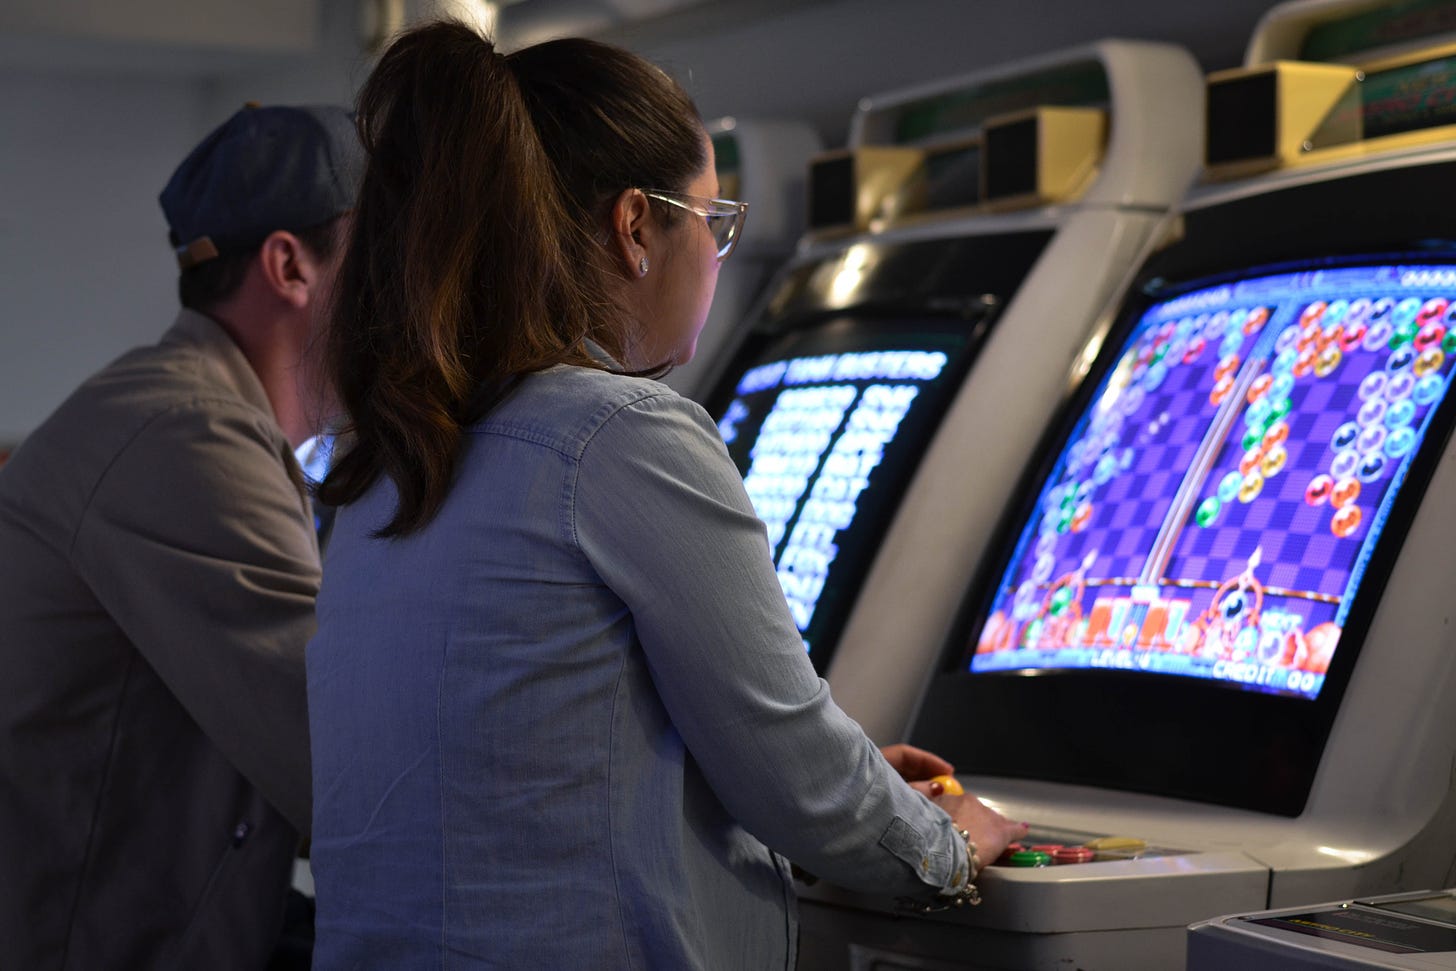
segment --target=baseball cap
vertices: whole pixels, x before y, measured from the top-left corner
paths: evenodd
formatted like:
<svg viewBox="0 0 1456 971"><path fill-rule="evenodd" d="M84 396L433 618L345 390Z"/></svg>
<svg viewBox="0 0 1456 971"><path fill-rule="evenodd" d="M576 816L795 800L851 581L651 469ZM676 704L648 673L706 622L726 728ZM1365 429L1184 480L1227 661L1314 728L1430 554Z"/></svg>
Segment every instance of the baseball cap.
<svg viewBox="0 0 1456 971"><path fill-rule="evenodd" d="M366 162L350 112L338 106L260 106L250 103L209 134L179 165L158 198L176 242L179 265L184 269L226 253L246 251L277 230L301 230L327 222L353 207Z"/></svg>

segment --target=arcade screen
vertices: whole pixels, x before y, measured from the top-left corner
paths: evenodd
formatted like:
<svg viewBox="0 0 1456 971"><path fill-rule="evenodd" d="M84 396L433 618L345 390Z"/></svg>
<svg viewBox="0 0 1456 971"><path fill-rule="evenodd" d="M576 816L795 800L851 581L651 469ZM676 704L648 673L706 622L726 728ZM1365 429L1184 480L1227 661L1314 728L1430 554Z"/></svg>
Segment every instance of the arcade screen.
<svg viewBox="0 0 1456 971"><path fill-rule="evenodd" d="M1209 679L1248 691L1311 700L1319 696L1375 551L1450 382L1456 345L1456 266L1385 263L1266 271L1187 288L1145 307L1053 458L1002 572L971 625L961 664L973 674L1101 669L1179 679Z"/></svg>
<svg viewBox="0 0 1456 971"><path fill-rule="evenodd" d="M769 340L739 371L732 395L718 425L759 516L765 522L777 572L794 619L816 668L823 671L829 652L916 464L966 372L976 325L963 319L878 319L845 314Z"/></svg>

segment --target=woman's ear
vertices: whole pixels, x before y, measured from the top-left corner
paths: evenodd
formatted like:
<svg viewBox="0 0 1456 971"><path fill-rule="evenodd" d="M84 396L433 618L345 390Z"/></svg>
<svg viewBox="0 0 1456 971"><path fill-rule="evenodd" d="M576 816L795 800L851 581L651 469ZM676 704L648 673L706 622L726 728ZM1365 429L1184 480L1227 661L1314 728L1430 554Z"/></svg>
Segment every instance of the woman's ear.
<svg viewBox="0 0 1456 971"><path fill-rule="evenodd" d="M640 189L632 188L623 191L614 202L610 215L610 235L608 246L620 270L629 280L645 277L650 270L652 254L656 251L659 230L648 199Z"/></svg>

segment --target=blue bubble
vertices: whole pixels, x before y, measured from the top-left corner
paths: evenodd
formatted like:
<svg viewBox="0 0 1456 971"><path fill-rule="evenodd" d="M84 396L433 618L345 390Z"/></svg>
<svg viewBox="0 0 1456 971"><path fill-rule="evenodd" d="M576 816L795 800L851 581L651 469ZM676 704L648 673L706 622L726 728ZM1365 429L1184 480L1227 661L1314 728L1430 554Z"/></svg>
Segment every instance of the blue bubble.
<svg viewBox="0 0 1456 971"><path fill-rule="evenodd" d="M1378 479L1385 466L1385 457L1378 453L1369 453L1361 457L1359 464L1355 473L1361 482L1369 483Z"/></svg>
<svg viewBox="0 0 1456 971"><path fill-rule="evenodd" d="M1220 348L1220 357L1226 357L1238 353L1244 341L1244 335L1240 332L1236 331L1232 331L1224 338Z"/></svg>
<svg viewBox="0 0 1456 971"><path fill-rule="evenodd" d="M1413 422L1417 407L1413 401L1408 398L1404 398L1391 404L1384 417L1384 423L1386 427L1391 429L1409 426Z"/></svg>
<svg viewBox="0 0 1456 971"><path fill-rule="evenodd" d="M1344 450L1355 442L1361 430L1361 426L1354 422L1347 422L1338 427L1331 439L1331 449L1337 452Z"/></svg>
<svg viewBox="0 0 1456 971"><path fill-rule="evenodd" d="M1337 480L1347 478L1354 474L1360 463L1360 454L1352 449L1346 449L1337 453L1330 467L1330 475Z"/></svg>
<svg viewBox="0 0 1456 971"><path fill-rule="evenodd" d="M1274 376L1268 395L1276 400L1288 398L1293 388L1295 380L1290 372L1286 371Z"/></svg>
<svg viewBox="0 0 1456 971"><path fill-rule="evenodd" d="M1389 379L1384 390L1384 395L1387 400L1394 402L1405 398L1411 395L1417 379L1410 370L1398 370L1391 372L1373 372L1371 374L1388 373Z"/></svg>
<svg viewBox="0 0 1456 971"><path fill-rule="evenodd" d="M1422 303L1421 299L1416 297L1410 297L1403 300L1395 307L1393 318L1395 325L1407 324L1413 322L1420 310Z"/></svg>
<svg viewBox="0 0 1456 971"><path fill-rule="evenodd" d="M1388 297L1384 297L1377 300L1373 305L1370 312L1371 319L1377 321L1381 321L1391 313L1395 306L1393 299Z"/></svg>
<svg viewBox="0 0 1456 971"><path fill-rule="evenodd" d="M1412 398L1420 405L1428 405L1438 400L1442 395L1444 380L1439 374L1426 374L1417 380L1412 392Z"/></svg>
<svg viewBox="0 0 1456 971"><path fill-rule="evenodd" d="M1393 459L1401 458L1412 449L1416 440L1416 434L1412 428L1406 426L1392 430L1384 442L1384 450L1386 455Z"/></svg>
<svg viewBox="0 0 1456 971"><path fill-rule="evenodd" d="M1242 483L1242 474L1235 470L1226 474L1220 482L1217 489L1217 496L1224 503L1231 503L1236 499Z"/></svg>
<svg viewBox="0 0 1456 971"><path fill-rule="evenodd" d="M1166 378L1168 368L1160 362L1150 366L1140 385L1146 393L1156 390Z"/></svg>
<svg viewBox="0 0 1456 971"><path fill-rule="evenodd" d="M1296 325L1289 325L1277 337L1274 345L1276 353L1295 348L1301 333L1301 329Z"/></svg>
<svg viewBox="0 0 1456 971"><path fill-rule="evenodd" d="M1361 400L1367 400L1371 398L1380 396L1384 391L1388 381L1388 377L1385 371L1373 371L1362 380L1358 389L1358 395Z"/></svg>
<svg viewBox="0 0 1456 971"><path fill-rule="evenodd" d="M1323 320L1325 324L1332 324L1339 323L1345 318L1350 306L1349 302L1343 299L1332 302L1328 305L1323 316Z"/></svg>
<svg viewBox="0 0 1456 971"><path fill-rule="evenodd" d="M1292 371L1298 359L1298 353L1291 347L1278 353L1271 367L1271 371L1275 376L1276 382L1280 376L1292 376Z"/></svg>

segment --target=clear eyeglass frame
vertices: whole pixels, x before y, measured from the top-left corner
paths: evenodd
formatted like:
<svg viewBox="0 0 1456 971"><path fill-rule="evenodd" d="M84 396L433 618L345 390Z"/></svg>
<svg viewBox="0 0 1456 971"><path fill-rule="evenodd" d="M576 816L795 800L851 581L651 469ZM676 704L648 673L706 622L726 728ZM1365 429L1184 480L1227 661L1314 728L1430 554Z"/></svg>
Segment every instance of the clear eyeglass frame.
<svg viewBox="0 0 1456 971"><path fill-rule="evenodd" d="M704 218L717 246L717 258L720 263L728 258L736 246L741 235L749 203L731 200L705 197L667 190L642 189L646 196L688 211Z"/></svg>

